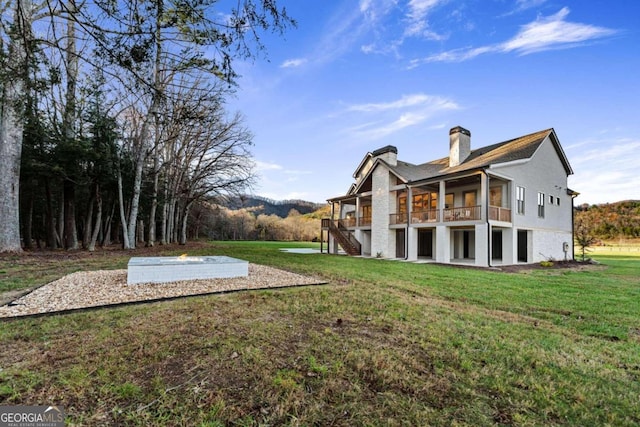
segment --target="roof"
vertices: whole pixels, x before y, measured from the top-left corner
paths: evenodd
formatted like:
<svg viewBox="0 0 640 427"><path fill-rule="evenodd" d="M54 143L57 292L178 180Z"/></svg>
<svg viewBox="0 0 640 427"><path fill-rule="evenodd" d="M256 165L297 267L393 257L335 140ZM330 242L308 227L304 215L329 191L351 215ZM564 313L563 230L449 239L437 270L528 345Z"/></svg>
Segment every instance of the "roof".
<svg viewBox="0 0 640 427"><path fill-rule="evenodd" d="M487 168L494 165L522 160L527 160L532 157L546 138L550 139L568 175L573 173L571 168L555 134L555 131L551 128L502 142L477 149L471 151L469 156L459 165L450 167L448 157L417 165L401 161L395 166L388 165L388 167L407 182L413 182L436 178L447 175Z"/></svg>
<svg viewBox="0 0 640 427"><path fill-rule="evenodd" d="M368 174L375 168L377 162L383 163L396 175L406 183L411 183L439 178L444 176L484 169L495 165L519 161L526 161L532 157L547 138L551 141L562 163L567 175L574 173L560 144L553 128L550 128L499 143L476 149L471 151L469 156L459 165L450 167L448 157L439 159L418 165L398 160L396 165L394 166L377 157ZM366 161L374 157L372 152L367 154L356 171L360 170ZM358 188L352 188L349 193L356 192ZM395 147L388 146L378 151Z"/></svg>

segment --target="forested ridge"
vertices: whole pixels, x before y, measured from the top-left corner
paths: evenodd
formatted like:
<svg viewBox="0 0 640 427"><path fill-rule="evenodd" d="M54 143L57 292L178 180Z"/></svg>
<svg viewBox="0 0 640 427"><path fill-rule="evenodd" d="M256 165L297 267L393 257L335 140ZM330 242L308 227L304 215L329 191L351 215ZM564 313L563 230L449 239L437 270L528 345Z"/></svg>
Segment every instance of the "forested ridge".
<svg viewBox="0 0 640 427"><path fill-rule="evenodd" d="M200 204L192 211L193 217L188 232L191 237L206 237L217 240L269 240L292 241L315 241L320 238L321 218L330 216L330 208L328 204L318 205L314 203L302 201L285 201L279 202L257 196L249 197L243 195L241 199L246 199L243 207L236 207L234 201L228 206L229 200L224 201L220 204ZM283 215L280 211L284 207L291 207L287 213ZM318 207L315 211L309 211L311 205ZM261 205L256 203L262 199Z"/></svg>
<svg viewBox="0 0 640 427"><path fill-rule="evenodd" d="M582 224L588 228L592 237L603 240L618 239L635 239L640 238L640 200L627 200L618 202L592 205L584 204L576 207L575 212L576 223Z"/></svg>
<svg viewBox="0 0 640 427"><path fill-rule="evenodd" d="M326 205L297 199L291 200L276 200L256 195L241 195L237 196L230 196L221 202L226 207L233 210L245 208L250 208L261 207L260 213L268 215L274 214L283 218L287 217L292 209L296 210L299 214L308 214L320 209Z"/></svg>

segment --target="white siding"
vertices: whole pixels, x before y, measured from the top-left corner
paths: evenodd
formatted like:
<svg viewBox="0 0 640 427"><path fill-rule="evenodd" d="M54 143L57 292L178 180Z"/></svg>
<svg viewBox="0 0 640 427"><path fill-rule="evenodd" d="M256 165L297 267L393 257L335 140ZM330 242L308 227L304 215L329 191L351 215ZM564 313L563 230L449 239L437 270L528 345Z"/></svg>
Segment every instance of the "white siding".
<svg viewBox="0 0 640 427"><path fill-rule="evenodd" d="M513 229L530 230L531 246L529 262L537 262L550 258L558 260L564 259L563 242L570 244L569 254L573 254L572 229L572 198L567 193L567 175L562 163L550 139L548 137L541 145L529 161L495 168L500 174L513 178L512 186L513 190L511 197ZM525 215L517 214L516 190L519 186L525 188ZM545 210L543 219L538 216L538 193L544 193ZM550 203L549 196L553 196L554 204ZM511 257L505 254L505 262ZM514 244L514 250L518 247Z"/></svg>

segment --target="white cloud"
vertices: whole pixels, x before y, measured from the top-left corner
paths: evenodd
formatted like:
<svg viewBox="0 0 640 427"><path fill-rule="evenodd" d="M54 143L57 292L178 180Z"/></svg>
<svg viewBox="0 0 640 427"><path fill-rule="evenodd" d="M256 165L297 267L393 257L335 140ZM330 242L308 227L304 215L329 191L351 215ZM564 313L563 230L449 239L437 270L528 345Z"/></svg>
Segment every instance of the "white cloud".
<svg viewBox="0 0 640 427"><path fill-rule="evenodd" d="M516 4L517 10L524 10L536 7L541 5L547 1L548 0L516 0Z"/></svg>
<svg viewBox="0 0 640 427"><path fill-rule="evenodd" d="M451 50L432 55L422 59L411 61L410 69L422 63L435 62L462 62L487 53L507 53L514 52L524 55L548 50L572 47L580 43L602 38L616 34L617 30L586 24L569 22L565 20L570 11L566 6L555 14L547 17L540 17L534 21L521 27L520 31L513 38L502 43L474 48L464 48Z"/></svg>
<svg viewBox="0 0 640 427"><path fill-rule="evenodd" d="M521 31L513 38L500 46L500 50L507 52L515 51L522 54L527 54L569 45L590 40L609 36L617 32L611 29L584 24L567 22L565 20L570 11L566 6L557 13L545 18L540 18L533 22L522 27Z"/></svg>
<svg viewBox="0 0 640 427"><path fill-rule="evenodd" d="M389 110L395 110L418 105L423 105L433 103L438 103L442 101L442 98L431 96L424 94L413 94L411 95L404 95L398 100L385 103L378 103L358 104L348 107L348 110L353 111L360 111L371 112Z"/></svg>
<svg viewBox="0 0 640 427"><path fill-rule="evenodd" d="M440 5L447 2L449 0L410 0L407 5L408 10L406 17L407 25L404 30L404 37L423 37L428 40L439 41L446 40L448 35L439 34L429 28L429 24L428 17L431 11Z"/></svg>
<svg viewBox="0 0 640 427"><path fill-rule="evenodd" d="M280 67L283 68L296 68L301 66L305 64L308 60L304 58L297 58L295 59L290 59L286 60L282 63Z"/></svg>
<svg viewBox="0 0 640 427"><path fill-rule="evenodd" d="M515 8L512 10L500 16L504 17L509 16L540 6L547 2L547 0L516 0Z"/></svg>
<svg viewBox="0 0 640 427"><path fill-rule="evenodd" d="M396 0L361 0L357 8L353 8L353 2L345 2L342 8L338 9L327 25L327 29L317 45L313 48L312 61L318 63L324 63L332 61L362 43L362 39L373 31L377 31L381 26L381 20L390 13L391 9L395 6Z"/></svg>
<svg viewBox="0 0 640 427"><path fill-rule="evenodd" d="M260 161L255 161L256 169L258 171L265 171L282 170L283 168L282 166L278 164Z"/></svg>
<svg viewBox="0 0 640 427"><path fill-rule="evenodd" d="M443 97L418 93L403 96L399 99L388 102L357 104L347 107L347 111L359 115L353 121L362 120L361 124L352 127L346 131L356 137L368 140L373 140L383 138L406 128L422 124L441 112L459 109L458 105L453 100Z"/></svg>

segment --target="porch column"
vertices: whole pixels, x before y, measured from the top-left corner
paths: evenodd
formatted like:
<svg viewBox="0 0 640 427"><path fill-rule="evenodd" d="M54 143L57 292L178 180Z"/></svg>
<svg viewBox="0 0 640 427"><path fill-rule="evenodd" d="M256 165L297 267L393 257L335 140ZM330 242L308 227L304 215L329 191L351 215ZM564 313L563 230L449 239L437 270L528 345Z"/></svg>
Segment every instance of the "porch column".
<svg viewBox="0 0 640 427"><path fill-rule="evenodd" d="M489 259L490 253L489 246L490 242L489 233L490 227L487 223L475 224L475 265L478 266L485 267L489 266Z"/></svg>
<svg viewBox="0 0 640 427"><path fill-rule="evenodd" d="M488 221L489 197L489 178L487 172L481 174L480 193L480 201L479 205L482 207L480 209L481 213L481 221Z"/></svg>
<svg viewBox="0 0 640 427"><path fill-rule="evenodd" d="M451 244L450 239L451 239L451 235L449 227L442 225L438 225L436 228L436 235L435 254L436 262L443 263L450 263L451 256L450 251Z"/></svg>
<svg viewBox="0 0 640 427"><path fill-rule="evenodd" d="M451 234L448 226L441 225L436 226L436 245L435 243L436 254L435 252L436 262L443 263L450 263L451 256L450 252L451 242ZM442 179L439 183L438 204L438 216L439 218L438 223L442 223L444 220L445 198L446 192L446 182Z"/></svg>
<svg viewBox="0 0 640 427"><path fill-rule="evenodd" d="M417 229L411 226L412 221L411 219L413 203L412 202L413 194L412 187L408 187L407 196L407 205L406 209L407 215L407 231L406 235L407 243L407 260L417 260L418 258L417 254L418 244Z"/></svg>
<svg viewBox="0 0 640 427"><path fill-rule="evenodd" d="M356 226L359 227L361 226L361 222L360 224L361 218L360 200L360 196L356 196L355 214L356 216Z"/></svg>
<svg viewBox="0 0 640 427"><path fill-rule="evenodd" d="M503 239L503 257L502 264L507 265L517 264L517 233L513 227L502 229Z"/></svg>
<svg viewBox="0 0 640 427"><path fill-rule="evenodd" d="M439 191L438 202L439 218L439 222L442 222L444 218L444 214L443 211L445 207L446 185L445 181L443 180L439 182Z"/></svg>

